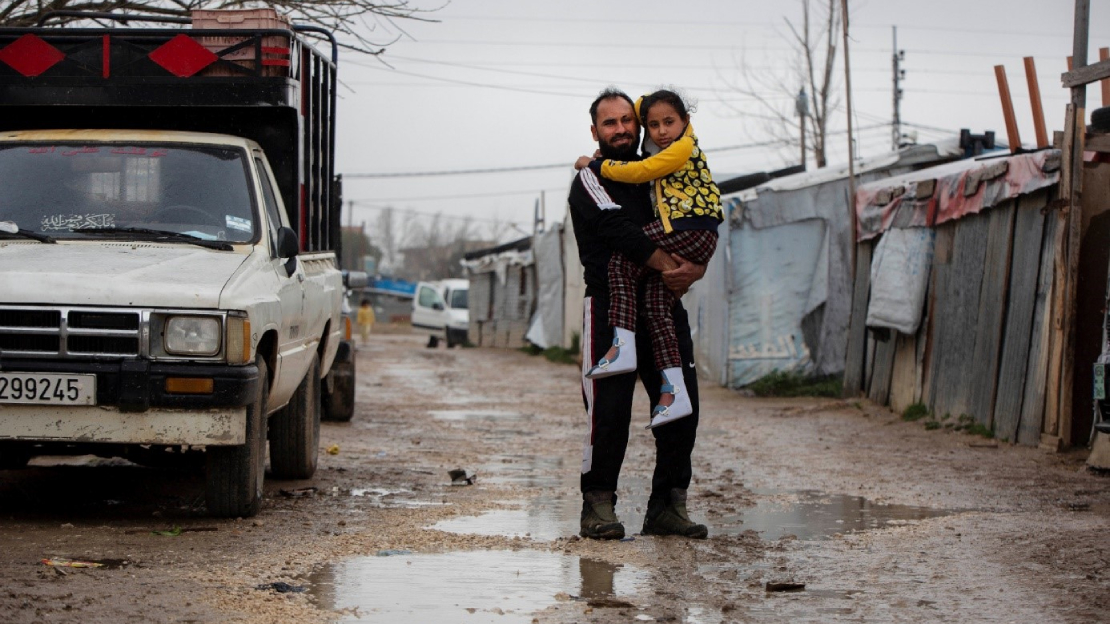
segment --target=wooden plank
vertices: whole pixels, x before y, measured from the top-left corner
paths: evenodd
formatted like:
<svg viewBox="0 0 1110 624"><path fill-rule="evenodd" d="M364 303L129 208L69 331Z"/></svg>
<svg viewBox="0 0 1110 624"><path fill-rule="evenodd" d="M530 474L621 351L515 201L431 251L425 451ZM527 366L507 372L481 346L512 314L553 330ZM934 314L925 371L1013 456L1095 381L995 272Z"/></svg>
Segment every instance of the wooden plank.
<svg viewBox="0 0 1110 624"><path fill-rule="evenodd" d="M994 66L999 94L1003 111L1008 140L1008 144L1013 154L1021 149L1021 142L1005 70L1003 64Z"/></svg>
<svg viewBox="0 0 1110 624"><path fill-rule="evenodd" d="M870 400L879 405L887 405L889 401L892 377L897 341L898 332L894 330L872 330L872 334L875 340L875 349L873 373L868 395Z"/></svg>
<svg viewBox="0 0 1110 624"><path fill-rule="evenodd" d="M1016 202L1009 201L990 210L989 214L982 286L979 293L974 352L968 377L972 381L968 390L968 413L974 417L978 423L988 428L993 425L993 414L1010 276L1010 270Z"/></svg>
<svg viewBox="0 0 1110 624"><path fill-rule="evenodd" d="M896 342L889 394L889 405L897 413L901 413L910 405L916 402L918 382L918 363L917 336L903 334L898 332L896 336Z"/></svg>
<svg viewBox="0 0 1110 624"><path fill-rule="evenodd" d="M1088 134L1085 143L1084 147L1087 151L1104 152L1110 152L1110 134Z"/></svg>
<svg viewBox="0 0 1110 624"><path fill-rule="evenodd" d="M1059 431L1062 357L1065 344L1065 309L1067 281L1067 244L1068 222L1066 209L1055 212L1055 222L1053 249L1054 275L1050 313L1052 318L1046 384L1046 404L1042 432L1058 437ZM1072 178L1069 173L1072 169L1075 135L1072 131L1075 125L1077 107L1070 102L1066 108L1065 132L1061 153L1062 162L1059 189L1059 195L1065 202L1071 197Z"/></svg>
<svg viewBox="0 0 1110 624"><path fill-rule="evenodd" d="M1035 67L1035 62L1033 57L1024 57L1024 64L1031 104L1036 140L1036 144L1038 148L1043 148L1048 146L1048 140L1045 122L1041 95Z"/></svg>
<svg viewBox="0 0 1110 624"><path fill-rule="evenodd" d="M1055 246L1057 241L1056 231L1059 227L1059 221L1055 214L1049 214L1045 220L1040 257L1029 354L1016 441L1022 445L1036 446L1040 443L1046 409L1047 397L1046 379L1048 371L1053 331L1051 304L1053 299Z"/></svg>
<svg viewBox="0 0 1110 624"><path fill-rule="evenodd" d="M1006 318L993 417L995 437L1002 440L1016 442L1023 400L1025 393L1026 373L1029 366L1034 317L1038 291L1038 276L1042 262L1041 253L1045 217L1041 211L1048 201L1048 192L1043 190L1018 199L1015 221L1012 260Z"/></svg>
<svg viewBox="0 0 1110 624"><path fill-rule="evenodd" d="M1110 106L1110 79L1105 78L1100 81L1101 91L1101 104L1103 107ZM1099 55L1100 61L1107 61L1110 57L1110 48L1106 47L1099 48Z"/></svg>
<svg viewBox="0 0 1110 624"><path fill-rule="evenodd" d="M843 385L843 397L852 398L859 396L863 390L865 355L867 343L866 321L870 284L870 271L872 244L869 240L857 244L855 276L849 330Z"/></svg>
<svg viewBox="0 0 1110 624"><path fill-rule="evenodd" d="M939 415L949 414L955 416L970 413L970 392L968 380L976 364L973 360L980 294L983 277L986 248L984 241L988 235L990 220L987 214L969 215L957 221L952 250L952 261L948 269L947 286L937 294L944 298L937 323L942 335L936 346L937 374L933 393L935 412Z"/></svg>
<svg viewBox="0 0 1110 624"><path fill-rule="evenodd" d="M956 226L955 222L936 227L936 238L933 263L930 280L926 329L927 333L924 341L923 366L924 370L921 402L935 409L935 383L939 373L938 366L940 344L944 336L942 319L947 298L941 295L947 290L947 277L952 256L952 247Z"/></svg>
<svg viewBox="0 0 1110 624"><path fill-rule="evenodd" d="M867 344L865 353L864 372L864 383L862 389L863 395L869 395L872 384L874 369L876 346L875 334L871 331L867 331Z"/></svg>
<svg viewBox="0 0 1110 624"><path fill-rule="evenodd" d="M1103 79L1110 78L1110 60L1102 61L1074 69L1061 75L1062 85L1065 88L1076 88Z"/></svg>

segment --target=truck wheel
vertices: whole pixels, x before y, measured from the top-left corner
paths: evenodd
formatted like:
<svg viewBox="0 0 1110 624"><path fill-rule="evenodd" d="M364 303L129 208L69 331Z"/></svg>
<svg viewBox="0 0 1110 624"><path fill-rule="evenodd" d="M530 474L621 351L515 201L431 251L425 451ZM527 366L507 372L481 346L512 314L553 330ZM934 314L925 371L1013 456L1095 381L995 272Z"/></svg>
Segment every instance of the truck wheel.
<svg viewBox="0 0 1110 624"><path fill-rule="evenodd" d="M258 513L262 499L266 449L266 404L268 400L268 374L265 360L260 357L256 360L259 373L258 389L253 403L246 407L246 443L238 446L209 446L206 450L206 502L209 514L219 517L249 517Z"/></svg>
<svg viewBox="0 0 1110 624"><path fill-rule="evenodd" d="M427 344L427 348L435 348L438 346L439 340L437 336L430 336Z"/></svg>
<svg viewBox="0 0 1110 624"><path fill-rule="evenodd" d="M29 445L11 442L0 444L0 470L17 469L25 467L32 456Z"/></svg>
<svg viewBox="0 0 1110 624"><path fill-rule="evenodd" d="M312 477L317 467L321 413L321 388L319 356L314 354L307 373L287 405L272 416L269 442L271 475L279 479L306 479Z"/></svg>
<svg viewBox="0 0 1110 624"><path fill-rule="evenodd" d="M323 397L324 419L331 421L348 422L353 418L355 406L356 369L355 362L352 358L349 362L335 363L329 375L331 379L331 392L325 390Z"/></svg>

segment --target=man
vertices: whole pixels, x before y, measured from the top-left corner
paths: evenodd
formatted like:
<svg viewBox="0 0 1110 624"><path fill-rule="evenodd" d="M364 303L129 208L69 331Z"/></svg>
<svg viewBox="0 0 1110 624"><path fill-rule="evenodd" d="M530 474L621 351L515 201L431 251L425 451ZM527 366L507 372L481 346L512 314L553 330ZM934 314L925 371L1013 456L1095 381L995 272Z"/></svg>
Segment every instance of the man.
<svg viewBox="0 0 1110 624"><path fill-rule="evenodd" d="M587 167L580 170L571 187L568 201L586 284L583 326L583 376L613 342L613 330L608 323L608 293L607 270L611 253L619 251L632 261L662 272L665 285L681 296L706 269L658 249L641 229L654 218L647 185L613 182L597 176ZM583 378L583 395L589 421L583 456L581 487L583 498L581 536L596 539L621 539L626 529L615 514L617 483L628 440L635 383L638 375L653 405L659 402L662 379L654 369L649 333L637 333L638 371L594 380ZM691 456L694 445L699 412L696 376L688 317L680 302L676 303L673 314L686 386L694 414L652 430L656 445L656 464L642 533L706 538L707 528L690 520L686 510L686 492L692 476ZM613 87L602 92L590 107L592 133L604 158L636 160L641 128L630 97Z"/></svg>

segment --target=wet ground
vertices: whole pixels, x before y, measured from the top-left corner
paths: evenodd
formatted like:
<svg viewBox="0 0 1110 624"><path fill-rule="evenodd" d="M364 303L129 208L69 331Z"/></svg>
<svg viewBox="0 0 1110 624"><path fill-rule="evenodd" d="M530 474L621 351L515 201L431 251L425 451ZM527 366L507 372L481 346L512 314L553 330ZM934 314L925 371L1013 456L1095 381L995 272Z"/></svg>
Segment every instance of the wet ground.
<svg viewBox="0 0 1110 624"><path fill-rule="evenodd" d="M865 403L807 399L754 400L720 388L702 387L703 410L690 503L691 514L711 528L707 541L639 536L652 464L651 434L634 427L622 479L618 512L630 531L623 542L579 540L577 474L584 421L575 368L510 350L426 349L416 335L376 335L359 352L359 405L353 423L324 423L319 474L311 481L267 481L263 512L253 520L213 520L203 515L203 481L193 466L141 467L125 461L93 458L38 458L25 470L0 472L0 622L691 622L1093 622L1110 620L1110 477L1086 471L1083 451L1059 455L944 431L930 431Z"/></svg>

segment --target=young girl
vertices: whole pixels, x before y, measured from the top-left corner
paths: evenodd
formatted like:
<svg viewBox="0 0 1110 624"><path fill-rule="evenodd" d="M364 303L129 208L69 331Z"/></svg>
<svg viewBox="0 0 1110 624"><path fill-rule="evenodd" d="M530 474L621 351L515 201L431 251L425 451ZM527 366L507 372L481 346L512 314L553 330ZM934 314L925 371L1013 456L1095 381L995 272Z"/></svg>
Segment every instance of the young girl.
<svg viewBox="0 0 1110 624"><path fill-rule="evenodd" d="M651 155L640 161L597 160L586 157L578 158L576 169L589 165L596 173L612 180L628 183L653 182L652 196L659 218L644 228L645 233L663 250L699 264L707 264L716 248L718 226L722 219L718 188L713 181L704 155L698 147L685 102L673 91L661 90L641 98L636 104L636 111L646 129L644 151ZM661 402L653 409L650 429L692 414L692 406L685 386L672 312L676 297L663 283L660 274L635 264L619 253L613 253L608 269L610 304L609 323L616 330L613 345L603 358L586 374L587 378L596 379L634 371L637 366L635 345L637 284L644 279L645 311L657 369L662 376Z"/></svg>

